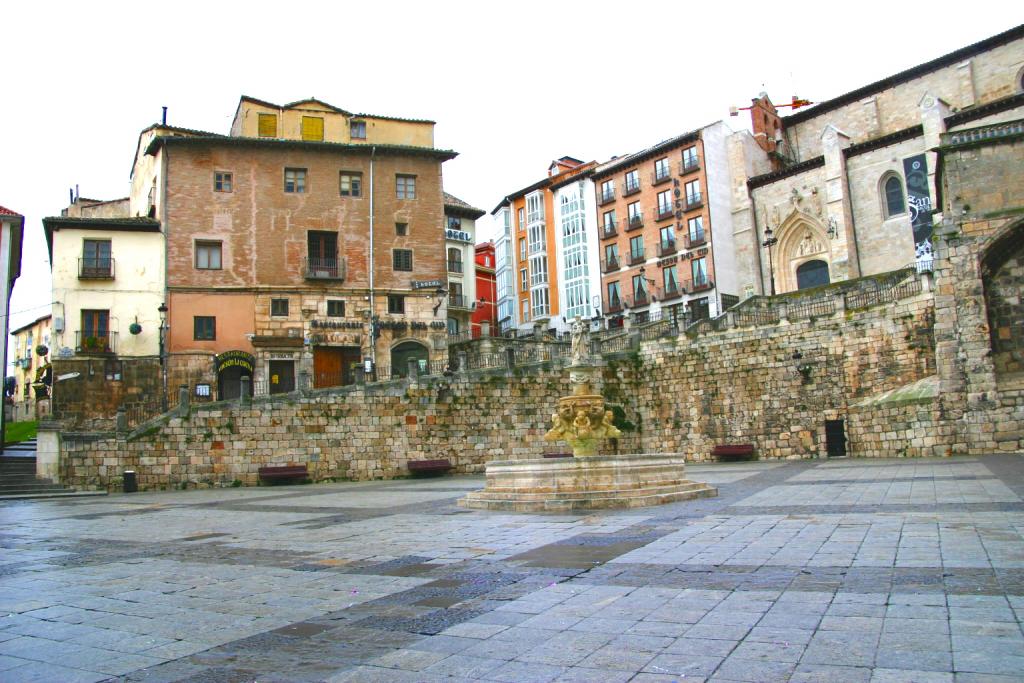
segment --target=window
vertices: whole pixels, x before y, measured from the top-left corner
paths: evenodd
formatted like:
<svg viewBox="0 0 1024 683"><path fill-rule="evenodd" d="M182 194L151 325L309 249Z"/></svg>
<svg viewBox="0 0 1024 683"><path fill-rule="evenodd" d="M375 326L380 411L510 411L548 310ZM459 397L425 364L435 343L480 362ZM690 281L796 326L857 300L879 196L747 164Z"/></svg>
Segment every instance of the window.
<svg viewBox="0 0 1024 683"><path fill-rule="evenodd" d="M614 197L614 180L606 180L601 185L600 193L601 201L604 202L611 201Z"/></svg>
<svg viewBox="0 0 1024 683"><path fill-rule="evenodd" d="M104 361L104 367L106 380L111 381L121 381L123 373L123 362L118 360L108 359Z"/></svg>
<svg viewBox="0 0 1024 683"><path fill-rule="evenodd" d="M285 298L276 298L271 300L271 316L278 317L285 317L289 315L289 300Z"/></svg>
<svg viewBox="0 0 1024 683"><path fill-rule="evenodd" d="M544 223L534 223L530 225L528 232L529 242L529 250L531 254L545 250L546 246L546 236Z"/></svg>
<svg viewBox="0 0 1024 683"><path fill-rule="evenodd" d="M85 277L110 277L112 273L112 243L108 240L97 240L85 239L83 243L83 253L81 274Z"/></svg>
<svg viewBox="0 0 1024 683"><path fill-rule="evenodd" d="M308 231L307 236L307 247L308 263L306 277L321 278L333 278L339 275L339 265L337 255L337 233L322 231Z"/></svg>
<svg viewBox="0 0 1024 683"><path fill-rule="evenodd" d="M452 230L461 231L462 227L461 218L456 216L447 216L446 219L447 224L447 228Z"/></svg>
<svg viewBox="0 0 1024 683"><path fill-rule="evenodd" d="M688 206L701 203L701 193L699 180L694 180L685 184L685 188L686 202Z"/></svg>
<svg viewBox="0 0 1024 683"><path fill-rule="evenodd" d="M670 217L672 214L672 205L671 190L665 190L657 194L657 207L658 217L661 218Z"/></svg>
<svg viewBox="0 0 1024 683"><path fill-rule="evenodd" d="M611 210L603 213L603 223L605 235L610 235L615 233L615 210Z"/></svg>
<svg viewBox="0 0 1024 683"><path fill-rule="evenodd" d="M402 222L395 222L395 232L396 236L408 236L408 223Z"/></svg>
<svg viewBox="0 0 1024 683"><path fill-rule="evenodd" d="M677 269L676 265L670 265L672 266L665 267L662 272L663 278L663 287L666 292L673 293L678 290L678 284Z"/></svg>
<svg viewBox="0 0 1024 683"><path fill-rule="evenodd" d="M450 335L457 335L459 332L459 321L454 318L447 318L447 333Z"/></svg>
<svg viewBox="0 0 1024 683"><path fill-rule="evenodd" d="M660 229L660 241L661 249L664 253L675 249L675 243L674 227L670 225Z"/></svg>
<svg viewBox="0 0 1024 683"><path fill-rule="evenodd" d="M389 294L388 297L388 314L405 314L405 295Z"/></svg>
<svg viewBox="0 0 1024 683"><path fill-rule="evenodd" d="M628 215L630 228L631 227L642 225L642 211L641 213L639 202L634 202L628 205Z"/></svg>
<svg viewBox="0 0 1024 683"><path fill-rule="evenodd" d="M605 245L605 260L608 268L612 268L614 269L618 268L618 260L619 256L618 243Z"/></svg>
<svg viewBox="0 0 1024 683"><path fill-rule="evenodd" d="M216 318L212 316L194 316L194 340L216 340Z"/></svg>
<svg viewBox="0 0 1024 683"><path fill-rule="evenodd" d="M902 214L906 212L902 182L898 176L894 174L890 174L884 181L883 187L884 197L884 209L885 219Z"/></svg>
<svg viewBox="0 0 1024 683"><path fill-rule="evenodd" d="M416 176L408 175L396 175L396 197L399 199L416 199Z"/></svg>
<svg viewBox="0 0 1024 683"><path fill-rule="evenodd" d="M644 259L643 235L639 235L630 239L630 259L632 263Z"/></svg>
<svg viewBox="0 0 1024 683"><path fill-rule="evenodd" d="M258 116L258 137L277 137L277 115L260 113Z"/></svg>
<svg viewBox="0 0 1024 683"><path fill-rule="evenodd" d="M527 211L527 223L532 224L544 220L545 215L544 208L543 196L540 192L536 192L526 197Z"/></svg>
<svg viewBox="0 0 1024 683"><path fill-rule="evenodd" d="M195 244L195 265L196 269L203 269L218 270L222 268L222 242L204 241L197 241Z"/></svg>
<svg viewBox="0 0 1024 683"><path fill-rule="evenodd" d="M366 121L354 121L350 121L350 137L353 139L366 139Z"/></svg>
<svg viewBox="0 0 1024 683"><path fill-rule="evenodd" d="M463 265L462 250L459 248L448 248L447 253L447 268L449 273L463 273Z"/></svg>
<svg viewBox="0 0 1024 683"><path fill-rule="evenodd" d="M327 317L345 317L345 302L342 300L327 300Z"/></svg>
<svg viewBox="0 0 1024 683"><path fill-rule="evenodd" d="M284 191L287 193L304 193L306 184L306 169L294 168L286 168L284 174Z"/></svg>
<svg viewBox="0 0 1024 683"><path fill-rule="evenodd" d="M526 259L527 253L527 244L525 238L519 238L519 252L520 260L523 261Z"/></svg>
<svg viewBox="0 0 1024 683"><path fill-rule="evenodd" d="M691 262L693 281L695 287L703 286L708 283L708 279L706 267L706 258L702 257L697 259L693 259Z"/></svg>
<svg viewBox="0 0 1024 683"><path fill-rule="evenodd" d="M317 117L303 116L301 122L301 130L302 140L307 141L324 141L324 121L322 117Z"/></svg>
<svg viewBox="0 0 1024 683"><path fill-rule="evenodd" d="M530 257L530 284L532 288L540 285L544 285L548 283L548 265L546 255Z"/></svg>
<svg viewBox="0 0 1024 683"><path fill-rule="evenodd" d="M523 269L520 271L521 275L521 286L520 291L524 292L528 290L529 285L528 284L528 273L527 269Z"/></svg>
<svg viewBox="0 0 1024 683"><path fill-rule="evenodd" d="M535 319L549 315L550 296L548 287L542 288L531 290L532 310L532 317Z"/></svg>
<svg viewBox="0 0 1024 683"><path fill-rule="evenodd" d="M632 278L632 285L635 298L637 304L646 303L647 295L647 284L645 276L641 275L634 275Z"/></svg>
<svg viewBox="0 0 1024 683"><path fill-rule="evenodd" d="M413 271L413 254L412 250L406 249L393 249L393 270L398 271Z"/></svg>
<svg viewBox="0 0 1024 683"><path fill-rule="evenodd" d="M682 150L682 160L683 170L687 171L695 169L698 165L698 161L696 147L690 147Z"/></svg>
<svg viewBox="0 0 1024 683"><path fill-rule="evenodd" d="M521 231L525 229L525 212L524 208L519 208L517 212L518 228Z"/></svg>
<svg viewBox="0 0 1024 683"><path fill-rule="evenodd" d="M619 282L612 282L607 284L608 300L609 305L613 308L617 308L621 306L621 296Z"/></svg>
<svg viewBox="0 0 1024 683"><path fill-rule="evenodd" d="M214 192L232 192L233 188L232 177L232 173L228 172L217 171L214 175Z"/></svg>
<svg viewBox="0 0 1024 683"><path fill-rule="evenodd" d="M688 233L690 244L690 246L703 243L705 240L705 236L702 216L698 216L688 220Z"/></svg>
<svg viewBox="0 0 1024 683"><path fill-rule="evenodd" d="M663 158L655 161L655 180L658 181L664 180L668 178L670 174L670 166L668 158Z"/></svg>
<svg viewBox="0 0 1024 683"><path fill-rule="evenodd" d="M82 323L81 342L82 347L88 350L97 350L104 351L109 349L109 310L81 310L81 317Z"/></svg>
<svg viewBox="0 0 1024 683"><path fill-rule="evenodd" d="M340 196L361 197L362 174L358 172L344 171L340 171Z"/></svg>
<svg viewBox="0 0 1024 683"><path fill-rule="evenodd" d="M521 299L521 316L523 322L530 322L530 304L529 299Z"/></svg>
<svg viewBox="0 0 1024 683"><path fill-rule="evenodd" d="M636 170L632 170L625 174L625 187L624 192L628 194L639 191L639 172Z"/></svg>

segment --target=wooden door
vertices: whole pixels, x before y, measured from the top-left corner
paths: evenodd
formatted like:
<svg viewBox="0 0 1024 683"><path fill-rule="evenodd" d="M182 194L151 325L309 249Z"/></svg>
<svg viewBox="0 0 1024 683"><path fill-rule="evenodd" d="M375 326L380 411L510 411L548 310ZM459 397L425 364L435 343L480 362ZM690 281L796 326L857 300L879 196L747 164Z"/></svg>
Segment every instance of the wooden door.
<svg viewBox="0 0 1024 683"><path fill-rule="evenodd" d="M336 386L343 384L343 349L328 347L314 347L314 388Z"/></svg>

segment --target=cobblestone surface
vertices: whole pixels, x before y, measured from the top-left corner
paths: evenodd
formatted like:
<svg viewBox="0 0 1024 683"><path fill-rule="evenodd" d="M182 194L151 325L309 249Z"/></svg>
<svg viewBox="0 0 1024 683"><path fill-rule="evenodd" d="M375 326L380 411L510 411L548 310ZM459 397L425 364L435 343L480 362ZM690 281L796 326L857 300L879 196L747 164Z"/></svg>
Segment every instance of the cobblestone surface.
<svg viewBox="0 0 1024 683"><path fill-rule="evenodd" d="M1024 681L1024 458L1009 455L945 460L809 461L690 466L689 477L718 485L720 497L641 510L562 515L519 515L461 510L453 504L464 492L483 486L481 477L146 494L0 503L0 681L469 681L810 681L929 682Z"/></svg>

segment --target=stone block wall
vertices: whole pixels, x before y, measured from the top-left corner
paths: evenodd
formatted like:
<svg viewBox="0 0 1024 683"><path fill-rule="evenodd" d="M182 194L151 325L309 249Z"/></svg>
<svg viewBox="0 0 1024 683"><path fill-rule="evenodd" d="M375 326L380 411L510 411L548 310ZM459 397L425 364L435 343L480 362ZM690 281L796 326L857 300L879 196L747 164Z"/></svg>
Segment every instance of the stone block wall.
<svg viewBox="0 0 1024 683"><path fill-rule="evenodd" d="M113 429L117 410L120 406L131 412L150 412L159 404L162 387L161 369L158 358L97 358L53 359L53 384L51 404L51 418L72 429L85 430Z"/></svg>
<svg viewBox="0 0 1024 683"><path fill-rule="evenodd" d="M124 469L135 469L141 488L243 484L256 485L259 466L306 463L314 480L390 478L407 475L409 460L449 458L458 473L481 472L487 460L539 457L544 452L568 451L567 444L543 442L559 397L571 392L565 367L550 362L511 370L499 369L258 399L250 405L219 403L194 406L187 415L162 419L129 435L63 434L61 481L78 487L117 488ZM689 461L707 459L714 444L753 443L760 458L803 458L824 456L824 419L846 419L853 403L871 392L893 389L934 373L931 296L927 292L892 304L822 318L668 338L642 344L640 352L606 356L601 389L625 435L603 452L683 452ZM851 441L851 454L858 455L859 442Z"/></svg>

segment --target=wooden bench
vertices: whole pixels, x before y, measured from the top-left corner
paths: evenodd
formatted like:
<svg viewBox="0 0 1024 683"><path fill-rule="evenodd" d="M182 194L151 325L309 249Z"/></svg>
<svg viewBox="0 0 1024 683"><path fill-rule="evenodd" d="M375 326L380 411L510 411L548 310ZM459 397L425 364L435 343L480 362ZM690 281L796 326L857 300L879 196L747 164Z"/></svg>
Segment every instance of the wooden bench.
<svg viewBox="0 0 1024 683"><path fill-rule="evenodd" d="M271 466L261 467L258 470L259 479L269 482L274 482L292 480L304 480L308 479L308 471L306 465Z"/></svg>
<svg viewBox="0 0 1024 683"><path fill-rule="evenodd" d="M453 467L448 459L434 459L432 460L408 461L408 468L411 474L416 475L442 475Z"/></svg>
<svg viewBox="0 0 1024 683"><path fill-rule="evenodd" d="M755 460L753 444L728 444L726 445L718 445L713 448L712 455L719 461Z"/></svg>

